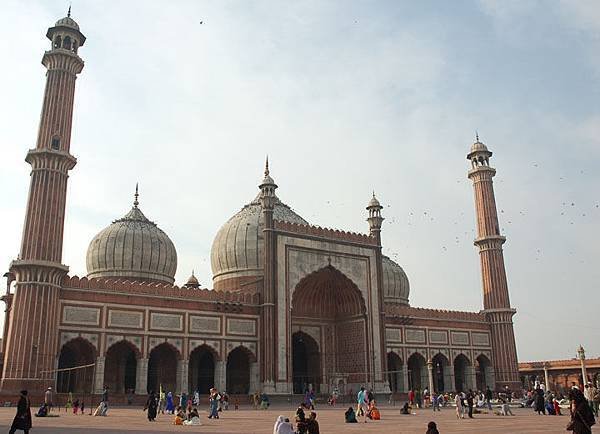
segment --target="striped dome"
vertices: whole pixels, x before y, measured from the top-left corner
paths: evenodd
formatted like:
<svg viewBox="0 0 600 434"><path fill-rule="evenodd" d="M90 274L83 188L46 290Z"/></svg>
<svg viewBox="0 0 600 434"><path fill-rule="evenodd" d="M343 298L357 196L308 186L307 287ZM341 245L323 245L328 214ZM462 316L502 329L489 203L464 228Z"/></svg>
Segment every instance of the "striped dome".
<svg viewBox="0 0 600 434"><path fill-rule="evenodd" d="M177 254L174 245L168 236L154 223L147 219L137 205L137 199L132 209L123 218L116 220L110 225L95 236L88 247L87 256L87 264L88 278L127 278L131 280L141 280L173 283L177 265Z"/></svg>
<svg viewBox="0 0 600 434"><path fill-rule="evenodd" d="M386 256L382 256L383 281L384 299L387 302L399 303L408 305L410 289L409 282L406 274L400 265L396 263Z"/></svg>

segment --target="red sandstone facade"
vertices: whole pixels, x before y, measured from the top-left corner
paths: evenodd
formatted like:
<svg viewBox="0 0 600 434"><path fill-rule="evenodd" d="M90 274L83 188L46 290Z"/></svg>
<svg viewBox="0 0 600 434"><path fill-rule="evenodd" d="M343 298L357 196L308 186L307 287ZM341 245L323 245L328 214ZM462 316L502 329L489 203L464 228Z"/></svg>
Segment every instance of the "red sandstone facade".
<svg viewBox="0 0 600 434"><path fill-rule="evenodd" d="M77 161L69 154L75 79L84 66L76 51L86 40L71 17L65 17L47 32L53 46L42 58L48 72L37 146L26 158L33 168L20 257L11 263L6 296L7 310L1 392L12 393L24 387L41 391L51 385L60 392L97 393L106 383L116 395L133 389L138 395L161 387L174 392L200 390L203 394L212 385L232 393L246 394L261 390L274 394L302 393L308 387L325 394L337 389L342 393L365 385L382 394L428 388L440 391L518 385L517 358L506 278L491 178L495 172L488 164L491 154L478 139L468 156L474 165L468 176L474 181L478 227L476 245L480 248L485 310L476 313L415 308L408 305L409 282L401 267L382 254L382 207L374 195L367 207L369 234L358 234L312 226L279 200L267 165L257 198L232 217L219 231L212 248L213 290L200 289L194 275L182 288L172 285L177 261L175 249L167 235L141 213L137 195L132 210L94 237L87 252L88 277L68 276L68 268L61 264L67 175Z"/></svg>

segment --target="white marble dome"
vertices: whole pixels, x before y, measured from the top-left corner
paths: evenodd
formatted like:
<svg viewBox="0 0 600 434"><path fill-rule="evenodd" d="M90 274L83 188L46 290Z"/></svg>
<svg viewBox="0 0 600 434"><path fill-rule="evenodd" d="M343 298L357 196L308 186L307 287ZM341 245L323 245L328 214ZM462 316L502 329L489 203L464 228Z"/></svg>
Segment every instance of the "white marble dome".
<svg viewBox="0 0 600 434"><path fill-rule="evenodd" d="M62 26L63 27L67 27L72 28L79 31L80 29L78 24L69 16L62 18L55 23L55 26L58 27Z"/></svg>
<svg viewBox="0 0 600 434"><path fill-rule="evenodd" d="M235 289L229 288L226 281L236 282L232 284L237 287L237 282L254 278L261 278L263 274L263 260L264 250L263 231L264 227L263 216L259 194L253 201L246 205L220 228L213 242L211 252L211 264L213 275L214 289ZM302 217L297 214L288 206L276 198L273 215L273 219L282 221L300 224L309 224Z"/></svg>
<svg viewBox="0 0 600 434"><path fill-rule="evenodd" d="M147 219L139 208L136 200L132 209L121 219L116 220L93 238L88 248L86 261L88 274L87 278L126 278L130 280L155 281L173 284L177 265L177 254L173 243L164 231L159 228L156 224Z"/></svg>
<svg viewBox="0 0 600 434"><path fill-rule="evenodd" d="M406 274L400 265L393 261L388 256L382 256L383 281L384 301L388 302L399 303L408 305L410 289L409 282Z"/></svg>

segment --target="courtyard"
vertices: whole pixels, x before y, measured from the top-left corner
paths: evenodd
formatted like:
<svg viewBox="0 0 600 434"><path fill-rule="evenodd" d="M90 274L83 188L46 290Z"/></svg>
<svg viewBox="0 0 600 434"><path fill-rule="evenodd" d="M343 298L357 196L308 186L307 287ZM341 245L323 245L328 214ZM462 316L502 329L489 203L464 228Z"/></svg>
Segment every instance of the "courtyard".
<svg viewBox="0 0 600 434"><path fill-rule="evenodd" d="M477 414L474 419L457 420L453 408L444 409L434 415L430 409L419 410L416 415L399 415L399 407L381 406L382 420L367 423L343 424L345 406L317 408L321 433L352 433L371 434L390 433L398 434L407 433L425 433L428 421L434 420L437 424L441 434L458 433L470 433L509 434L514 433L539 434L564 433L569 416L538 416L528 409L514 409L515 417L503 417L490 414ZM96 417L59 412L60 417L42 418L33 418L33 433L101 434L99 433L113 434L127 432L150 432L154 433L197 432L216 434L240 433L249 434L267 434L272 432L275 419L281 414L292 420L296 409L287 405L277 405L265 411L243 407L239 410L224 411L220 420L210 420L206 418L207 412L201 413L203 426L175 426L171 424L172 416L160 415L155 423L148 422L145 414L140 407L111 408L107 417ZM14 416L15 408L0 408L0 431L6 432Z"/></svg>

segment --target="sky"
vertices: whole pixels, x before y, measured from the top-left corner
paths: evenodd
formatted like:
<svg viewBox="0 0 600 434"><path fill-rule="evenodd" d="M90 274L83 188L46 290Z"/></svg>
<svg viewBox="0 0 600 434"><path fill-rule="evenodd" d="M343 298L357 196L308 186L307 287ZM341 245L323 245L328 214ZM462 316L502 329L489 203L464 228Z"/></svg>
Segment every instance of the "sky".
<svg viewBox="0 0 600 434"><path fill-rule="evenodd" d="M367 233L366 206L374 189L384 207L383 252L402 265L410 281L412 306L478 311L482 306L481 275L475 237L474 201L466 157L476 132L494 153L491 163L497 170L495 189L502 233L507 237L504 251L520 361L573 358L580 343L591 357L600 356L600 268L597 263L600 250L600 4L595 0L543 1L528 0L390 1L111 1L73 0L72 15L88 39L78 53L87 62L77 81L71 151L79 160L69 179L63 260L72 275L84 276L87 245L96 233L131 209L136 181L140 186L140 209L170 236L178 251L177 284L183 284L193 269L203 286L211 287L210 250L213 238L222 224L257 194L267 153L280 198L312 224ZM0 262L5 268L18 255L31 167L23 161L28 149L35 147L46 72L40 61L49 44L45 30L67 13L68 1L3 0L0 39L5 41L0 79L0 144L2 148Z"/></svg>

